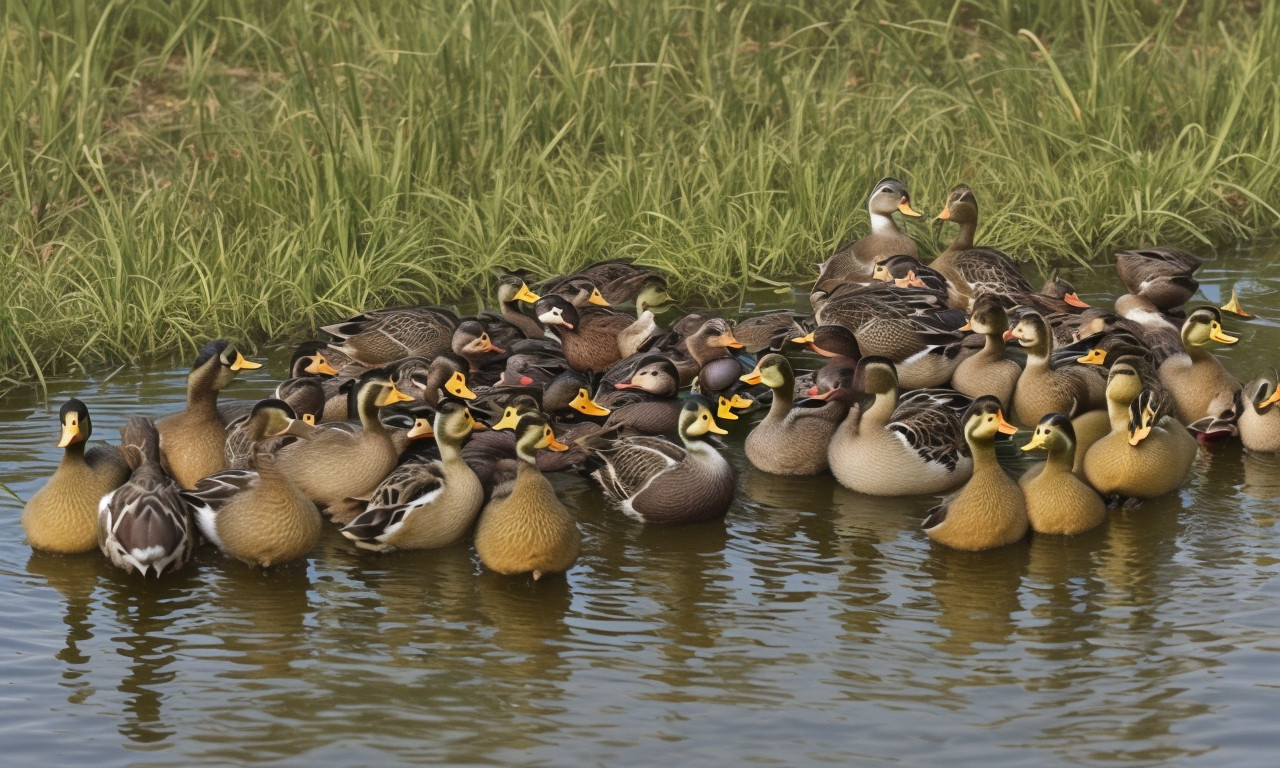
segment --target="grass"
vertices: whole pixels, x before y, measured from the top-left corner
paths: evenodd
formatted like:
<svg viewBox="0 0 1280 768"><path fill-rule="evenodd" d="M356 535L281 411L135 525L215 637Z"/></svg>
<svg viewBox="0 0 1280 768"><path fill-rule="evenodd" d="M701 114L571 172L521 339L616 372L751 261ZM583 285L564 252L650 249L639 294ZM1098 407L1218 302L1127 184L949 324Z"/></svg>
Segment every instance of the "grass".
<svg viewBox="0 0 1280 768"><path fill-rule="evenodd" d="M300 339L324 322L373 306L488 298L498 266L555 274L603 257L630 256L668 272L675 292L730 304L753 277L808 282L817 262L841 240L866 232L865 198L876 178L892 174L909 182L916 207L935 214L951 184L973 185L984 208L983 240L1039 263L1101 262L1115 249L1159 241L1198 249L1277 233L1274 197L1280 166L1280 7L1272 3L1116 1L639 3L575 0L420 0L416 2L35 0L6 4L0 47L0 111L14 117L0 126L0 261L0 379L12 386L159 354L192 354L204 339L224 335L252 343ZM912 230L928 253L945 237L919 225Z"/></svg>

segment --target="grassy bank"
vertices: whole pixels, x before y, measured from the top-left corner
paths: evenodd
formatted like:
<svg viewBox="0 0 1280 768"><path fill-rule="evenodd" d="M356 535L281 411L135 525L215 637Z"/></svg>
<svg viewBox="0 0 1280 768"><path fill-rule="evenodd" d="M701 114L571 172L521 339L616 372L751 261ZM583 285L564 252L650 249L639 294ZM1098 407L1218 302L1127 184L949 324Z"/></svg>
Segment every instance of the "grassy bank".
<svg viewBox="0 0 1280 768"><path fill-rule="evenodd" d="M952 183L968 182L984 205L983 239L1028 260L1099 261L1116 248L1162 240L1197 247L1275 233L1280 154L1280 8L1231 2L968 2L646 3L579 1L271 2L134 0L7 3L0 61L0 141L0 207L8 225L0 236L0 377L11 383L175 351L189 352L217 334L249 341L295 338L321 322L370 306L488 295L495 264L554 274L605 256L629 255L670 272L676 295L694 290L726 304L754 275L805 281L837 241L867 231L864 199L875 179L890 173L908 181L918 208L935 214ZM917 227L925 251L936 247L932 230Z"/></svg>

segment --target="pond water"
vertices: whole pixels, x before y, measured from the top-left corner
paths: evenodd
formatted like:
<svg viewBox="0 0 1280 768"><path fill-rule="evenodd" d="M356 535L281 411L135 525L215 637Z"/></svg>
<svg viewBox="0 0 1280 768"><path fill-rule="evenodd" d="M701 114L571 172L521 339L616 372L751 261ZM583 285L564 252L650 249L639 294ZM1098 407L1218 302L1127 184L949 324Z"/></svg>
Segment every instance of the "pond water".
<svg viewBox="0 0 1280 768"><path fill-rule="evenodd" d="M0 586L6 613L0 632L0 746L9 765L113 765L670 764L682 765L975 764L1274 765L1273 721L1280 676L1280 460L1227 446L1200 455L1190 482L1177 493L1113 515L1103 527L1076 538L1038 537L986 553L959 553L931 544L917 526L935 497L883 500L848 493L829 478L783 479L752 471L740 454L746 421L732 426L731 457L740 471L739 497L725 520L674 529L645 528L602 506L590 480L564 474L553 480L584 529L583 556L567 575L538 582L483 573L470 547L379 556L358 552L333 529L308 561L262 573L204 548L189 568L155 582L129 576L95 554L65 558L31 551L24 542L18 501L0 496ZM89 402L98 437L117 442L117 428L134 413L159 415L182 407L186 362L155 370L124 369L108 379L52 382L47 405L30 392L11 393L0 406L0 480L25 500L57 466L57 408L70 395ZM1275 247L1219 254L1200 270L1204 296L1217 303L1237 284L1247 308L1280 319ZM1227 330L1243 338L1223 355L1232 372L1245 379L1280 360L1280 321L1227 319ZM281 349L263 372L246 374L223 394L247 400L266 394L288 358ZM1101 300L1119 287L1112 269L1071 275L1085 299ZM804 299L761 293L756 306Z"/></svg>

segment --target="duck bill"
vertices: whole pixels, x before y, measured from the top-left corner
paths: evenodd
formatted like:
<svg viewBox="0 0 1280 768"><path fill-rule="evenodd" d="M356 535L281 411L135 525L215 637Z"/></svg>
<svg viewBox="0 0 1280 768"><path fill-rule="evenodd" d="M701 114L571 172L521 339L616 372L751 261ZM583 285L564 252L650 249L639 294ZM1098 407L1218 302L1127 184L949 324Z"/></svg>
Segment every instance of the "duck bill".
<svg viewBox="0 0 1280 768"><path fill-rule="evenodd" d="M754 400L753 399L734 393L729 400L729 403L732 408L744 409L754 404Z"/></svg>
<svg viewBox="0 0 1280 768"><path fill-rule="evenodd" d="M1091 350L1083 356L1076 358L1077 363L1096 365L1103 365L1106 357L1106 351L1100 348L1096 348Z"/></svg>
<svg viewBox="0 0 1280 768"><path fill-rule="evenodd" d="M514 298L516 300L531 304L536 303L541 297L535 293L528 287L526 283L522 283Z"/></svg>
<svg viewBox="0 0 1280 768"><path fill-rule="evenodd" d="M947 221L951 219L951 213L948 205L947 204L935 219L942 221Z"/></svg>
<svg viewBox="0 0 1280 768"><path fill-rule="evenodd" d="M72 423L64 423L62 427L59 441L56 447L64 448L72 444L83 440L81 431L78 422Z"/></svg>
<svg viewBox="0 0 1280 768"><path fill-rule="evenodd" d="M504 411L503 417L496 423L492 426L492 430L499 431L509 429L514 430L519 421L520 415L515 408L509 408Z"/></svg>
<svg viewBox="0 0 1280 768"><path fill-rule="evenodd" d="M592 400L585 389L580 388L577 394L570 404L571 407L588 416L608 416L612 410L599 405Z"/></svg>
<svg viewBox="0 0 1280 768"><path fill-rule="evenodd" d="M1151 425L1147 424L1131 431L1129 439L1129 444L1132 446L1137 446L1151 433Z"/></svg>
<svg viewBox="0 0 1280 768"><path fill-rule="evenodd" d="M1015 335L1012 330L1008 330L1003 333L1002 339L1007 342L1015 340Z"/></svg>
<svg viewBox="0 0 1280 768"><path fill-rule="evenodd" d="M1214 323L1210 329L1210 338L1217 342L1225 344L1235 344L1240 338L1229 334L1222 330L1218 324Z"/></svg>
<svg viewBox="0 0 1280 768"><path fill-rule="evenodd" d="M337 375L338 371L330 364L324 356L318 354L311 357L312 361L304 370L313 375Z"/></svg>
<svg viewBox="0 0 1280 768"><path fill-rule="evenodd" d="M802 336L790 338L790 342L805 346L812 345L814 338L814 332L810 332Z"/></svg>
<svg viewBox="0 0 1280 768"><path fill-rule="evenodd" d="M1064 295L1064 301L1071 306L1079 308L1090 308L1091 305L1088 304L1079 298L1077 293L1072 292Z"/></svg>
<svg viewBox="0 0 1280 768"><path fill-rule="evenodd" d="M963 332L968 332L973 331L972 321L971 319L965 323L967 324L956 330Z"/></svg>
<svg viewBox="0 0 1280 768"><path fill-rule="evenodd" d="M739 380L750 385L755 385L761 383L762 379L762 374L759 361L752 371L741 376Z"/></svg>
<svg viewBox="0 0 1280 768"><path fill-rule="evenodd" d="M1239 301L1236 290L1233 288L1230 301L1219 309L1230 312L1244 318L1251 318L1255 316L1249 313L1244 309Z"/></svg>
<svg viewBox="0 0 1280 768"><path fill-rule="evenodd" d="M412 396L405 393L398 389L393 381L389 380L390 386L390 391L386 393L381 405L388 405L401 402L410 402L414 400Z"/></svg>
<svg viewBox="0 0 1280 768"><path fill-rule="evenodd" d="M431 423L428 419L420 418L415 420L414 424L405 435L411 440L424 439L435 436L435 432Z"/></svg>
<svg viewBox="0 0 1280 768"><path fill-rule="evenodd" d="M1015 434L1018 430L1016 426L1006 421L1001 411L997 411L997 416L998 432L1002 434L1011 435Z"/></svg>
<svg viewBox="0 0 1280 768"><path fill-rule="evenodd" d="M731 330L725 330L727 331L718 338L718 345L721 346L731 348L742 348L745 346L735 338Z"/></svg>
<svg viewBox="0 0 1280 768"><path fill-rule="evenodd" d="M595 287L593 289L588 299L588 303L593 305L605 307L610 307L611 305L599 292Z"/></svg>
<svg viewBox="0 0 1280 768"><path fill-rule="evenodd" d="M569 446L560 442L553 437L548 437L546 447L552 451L561 452L569 450Z"/></svg>
<svg viewBox="0 0 1280 768"><path fill-rule="evenodd" d="M1028 452L1043 447L1045 442L1045 435L1037 431L1032 436L1028 443L1021 447L1021 451Z"/></svg>
<svg viewBox="0 0 1280 768"><path fill-rule="evenodd" d="M486 333L479 340L479 348L481 352L490 352L499 354L503 354L504 350L494 345Z"/></svg>
<svg viewBox="0 0 1280 768"><path fill-rule="evenodd" d="M707 431L715 434L724 435L728 434L728 431L717 424L713 418L706 425L706 429Z"/></svg>
<svg viewBox="0 0 1280 768"><path fill-rule="evenodd" d="M1277 389L1271 393L1271 395L1259 403L1257 407L1262 408L1275 404L1276 402L1280 402L1280 387L1277 387Z"/></svg>
<svg viewBox="0 0 1280 768"><path fill-rule="evenodd" d="M715 417L720 419L729 420L737 420L738 416L732 413L730 400L722 396L718 399L718 407Z"/></svg>
<svg viewBox="0 0 1280 768"><path fill-rule="evenodd" d="M465 399L475 399L476 395L467 385L465 375L460 372L455 372L446 383L445 390L455 396Z"/></svg>
<svg viewBox="0 0 1280 768"><path fill-rule="evenodd" d="M316 418L315 414L311 413L307 413L302 415L301 419L310 426L314 426L316 422Z"/></svg>
<svg viewBox="0 0 1280 768"><path fill-rule="evenodd" d="M913 217L920 217L923 215L912 208L908 199L904 197L900 202L898 206L899 212L906 216Z"/></svg>
<svg viewBox="0 0 1280 768"><path fill-rule="evenodd" d="M262 364L247 360L241 353L237 351L235 361L231 364L230 369L234 371L247 370L251 370L261 368Z"/></svg>

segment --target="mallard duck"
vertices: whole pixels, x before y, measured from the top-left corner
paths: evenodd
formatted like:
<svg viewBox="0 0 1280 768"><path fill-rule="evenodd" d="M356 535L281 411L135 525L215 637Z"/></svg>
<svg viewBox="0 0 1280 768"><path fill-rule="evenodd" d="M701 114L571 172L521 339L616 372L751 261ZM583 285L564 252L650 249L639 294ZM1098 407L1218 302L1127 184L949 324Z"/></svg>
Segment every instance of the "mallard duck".
<svg viewBox="0 0 1280 768"><path fill-rule="evenodd" d="M753 370L741 378L749 385L764 384L773 392L773 400L765 417L757 423L745 440L745 453L751 464L762 471L783 475L816 475L828 468L827 448L832 435L846 414L847 404L839 400L813 402L812 407L794 405L795 376L790 362L780 354L769 354L760 358Z"/></svg>
<svg viewBox="0 0 1280 768"><path fill-rule="evenodd" d="M219 391L233 380L239 371L261 368L261 364L247 360L224 338L207 343L202 349L187 377L187 406L184 411L163 417L155 425L158 431L162 463L165 469L182 488L191 488L201 478L226 468L225 444L227 435L225 424L218 411L217 400Z"/></svg>
<svg viewBox="0 0 1280 768"><path fill-rule="evenodd" d="M1182 307L1198 291L1199 283L1191 276L1201 265L1201 261L1192 254L1178 248L1167 246L1156 246L1148 248L1120 251L1115 254L1117 272L1130 294L1144 297L1160 310L1165 311Z"/></svg>
<svg viewBox="0 0 1280 768"><path fill-rule="evenodd" d="M470 371L478 371L497 356L503 354L505 350L495 345L481 322L473 319L460 321L451 339L451 351L466 360Z"/></svg>
<svg viewBox="0 0 1280 768"><path fill-rule="evenodd" d="M228 469L253 469L255 456L261 452L274 453L289 441L288 435L275 438L259 438L254 436L250 418L253 410L249 413L226 424L227 436L224 448ZM305 376L286 380L277 385L272 397L289 405L295 415L291 418L301 419L305 424L313 426L322 419L326 404L326 393L320 381L316 377Z"/></svg>
<svg viewBox="0 0 1280 768"><path fill-rule="evenodd" d="M603 426L603 430L614 430L623 434L636 434L661 435L678 439L679 416L682 405L679 395L679 373L674 363L667 357L660 355L650 355L641 359L628 378L615 384L613 392L597 397L600 402L608 402L611 411Z"/></svg>
<svg viewBox="0 0 1280 768"><path fill-rule="evenodd" d="M1023 452L1042 449L1048 453L1047 461L1025 472L1019 482L1026 502L1026 511L1033 531L1044 534L1078 534L1096 527L1105 519L1106 505L1095 490L1073 473L1076 452L1075 431L1071 421L1066 415L1056 413L1045 416L1034 429L1031 439L1022 447Z"/></svg>
<svg viewBox="0 0 1280 768"><path fill-rule="evenodd" d="M982 295L975 300L971 314L969 325L960 330L970 329L985 338L984 346L979 352L964 359L958 364L951 378L952 387L959 392L975 398L985 394L994 395L1000 401L1002 409L1009 409L1018 380L1022 373L1022 368L1018 363L1006 356L1006 344L1004 336L1009 329L1006 311L996 297Z"/></svg>
<svg viewBox="0 0 1280 768"><path fill-rule="evenodd" d="M71 398L59 410L61 433L57 446L65 450L58 467L43 487L32 496L24 507L21 520L29 544L36 549L68 554L92 551L97 545L97 510L100 499L129 479L130 469L119 449L109 446L85 447L92 433L92 425L87 407L81 400Z"/></svg>
<svg viewBox="0 0 1280 768"><path fill-rule="evenodd" d="M98 508L97 542L100 549L111 562L124 570L157 577L180 568L188 562L193 552L197 535L188 506L177 485L161 468L158 429L151 420L141 417L132 417L121 430L122 440L121 450L133 470L128 482L101 498Z"/></svg>
<svg viewBox="0 0 1280 768"><path fill-rule="evenodd" d="M922 527L931 539L952 548L974 551L989 549L1015 543L1024 537L1028 528L1028 514L1022 491L998 463L994 445L997 434L1014 434L1018 429L1004 419L998 400L988 395L975 399L963 419L965 439L972 455L973 467L972 476L959 491L929 511Z"/></svg>
<svg viewBox="0 0 1280 768"><path fill-rule="evenodd" d="M745 351L753 355L766 351L777 352L810 321L812 317L789 309L781 309L743 318L734 323L732 331L735 340L742 344Z"/></svg>
<svg viewBox="0 0 1280 768"><path fill-rule="evenodd" d="M951 244L930 263L931 267L944 275L957 293L971 301L981 294L996 296L1006 308L1016 304L1012 297L1034 294L1034 288L1013 259L997 249L988 247L975 247L974 242L979 217L976 196L968 186L962 184L954 187L949 194L948 199L937 219L957 223L960 228Z"/></svg>
<svg viewBox="0 0 1280 768"><path fill-rule="evenodd" d="M1072 360L1053 363L1053 335L1043 317L1037 312L1027 312L1018 320L1013 329L1005 334L1005 340L1017 339L1027 354L1027 363L1017 381L1012 402L1014 415L1018 423L1033 425L1050 413L1064 413L1071 416L1102 407L1104 403L1105 381L1094 366L1081 366Z"/></svg>
<svg viewBox="0 0 1280 768"><path fill-rule="evenodd" d="M378 418L380 407L413 399L397 389L386 369L377 369L364 374L351 389L351 410L359 414L360 423L328 422L316 426L309 437L282 448L276 456L276 467L321 509L350 497L361 497L371 493L395 465L399 454L387 428Z"/></svg>
<svg viewBox="0 0 1280 768"><path fill-rule="evenodd" d="M937 493L948 491L964 483L972 472L973 461L963 446L963 433L957 415L971 401L966 396L943 390L917 390L898 401L899 385L893 363L887 359L873 356L859 360L852 388L838 388L826 393L826 399L841 398L852 404L846 417L833 435L827 452L831 472L841 484L854 491L872 495L891 496ZM870 404L852 402L859 396L872 399Z"/></svg>
<svg viewBox="0 0 1280 768"><path fill-rule="evenodd" d="M524 279L519 276L511 274L504 274L499 278L498 297L501 314L504 320L517 329L527 338L534 339L544 338L544 330L534 318L519 311L518 307L521 303L532 305L537 302L540 297L530 289Z"/></svg>
<svg viewBox="0 0 1280 768"><path fill-rule="evenodd" d="M445 354L429 360L422 357L407 358L389 366L392 380L396 387L409 398L433 406L444 396L451 396L472 401L478 395L469 388L465 360L457 355ZM349 417L358 417L357 413L351 412ZM349 405L355 402L348 397Z"/></svg>
<svg viewBox="0 0 1280 768"><path fill-rule="evenodd" d="M712 434L726 434L715 422L712 401L700 395L692 395L685 401L680 414L679 433L682 446L660 437L648 436L630 436L590 448L591 454L603 464L591 475L601 486L606 497L628 516L643 522L659 524L690 524L723 516L734 498L736 477L732 467L705 438Z"/></svg>
<svg viewBox="0 0 1280 768"><path fill-rule="evenodd" d="M228 469L201 479L193 489L181 494L190 506L196 524L204 537L228 555L250 565L266 568L305 557L319 541L323 522L316 507L277 467L270 451L258 452L253 469ZM247 423L247 435L258 445L266 438L285 434L298 416L284 400L266 399L255 405Z"/></svg>
<svg viewBox="0 0 1280 768"><path fill-rule="evenodd" d="M389 551L399 549L426 549L447 546L461 540L471 528L484 502L484 489L476 475L462 458L462 446L477 424L463 401L448 398L438 405L433 431L441 454L438 461L401 464L374 491L365 511L342 529L342 533L360 548L376 551Z"/></svg>
<svg viewBox="0 0 1280 768"><path fill-rule="evenodd" d="M1222 364L1208 349L1210 343L1235 344L1238 338L1225 332L1222 328L1221 311L1212 306L1201 306L1189 314L1181 330L1183 352L1168 357L1158 368L1159 378L1172 395L1175 412L1179 421L1203 434L1209 432L1204 425L1212 423L1220 424L1219 431L1234 432L1233 417L1237 396L1242 387L1241 382L1228 372Z"/></svg>
<svg viewBox="0 0 1280 768"><path fill-rule="evenodd" d="M868 235L842 246L822 264L814 290L820 300L822 294L829 293L836 287L845 283L865 280L871 276L875 263L880 259L899 254L914 256L918 253L914 240L900 230L892 218L894 211L913 218L922 215L911 207L909 194L905 183L887 176L876 183L868 199L868 210L871 222L871 231Z"/></svg>
<svg viewBox="0 0 1280 768"><path fill-rule="evenodd" d="M295 349L290 362L290 378L313 377L324 377L337 375L338 371L329 361L327 353L328 343L317 341L309 341L301 344Z"/></svg>
<svg viewBox="0 0 1280 768"><path fill-rule="evenodd" d="M530 573L536 581L546 574L565 571L577 560L581 544L581 534L575 521L537 467L536 452L543 448L562 451L568 447L557 441L547 418L543 414L531 413L522 417L516 428L516 454L518 467L514 479L494 488L490 499L481 512L475 535L476 551L486 568L505 575Z"/></svg>
<svg viewBox="0 0 1280 768"><path fill-rule="evenodd" d="M367 367L377 367L408 357L424 357L431 359L450 350L453 335L460 321L455 312L439 307L409 307L371 310L331 325L322 326L321 330L337 338L330 346Z"/></svg>
<svg viewBox="0 0 1280 768"><path fill-rule="evenodd" d="M1274 368L1269 373L1261 375L1244 385L1241 395L1242 402L1238 422L1238 428L1242 443L1247 450L1254 452L1280 452L1280 407L1276 407L1276 403L1280 401L1280 390L1277 386L1277 374Z"/></svg>
<svg viewBox="0 0 1280 768"><path fill-rule="evenodd" d="M651 313L639 319L625 313L599 308L578 309L561 296L546 295L535 304L535 312L539 320L559 338L569 367L579 371L603 372L615 363L637 351L657 330Z"/></svg>
<svg viewBox="0 0 1280 768"><path fill-rule="evenodd" d="M1126 357L1112 363L1107 383L1106 394L1111 431L1088 448L1084 460L1084 479L1106 498L1116 497L1144 499L1165 494L1181 486L1190 472L1197 450L1197 442L1175 417L1167 414L1168 401L1155 401L1144 387L1137 368ZM1139 406L1138 419L1131 430L1131 407L1134 403Z"/></svg>

